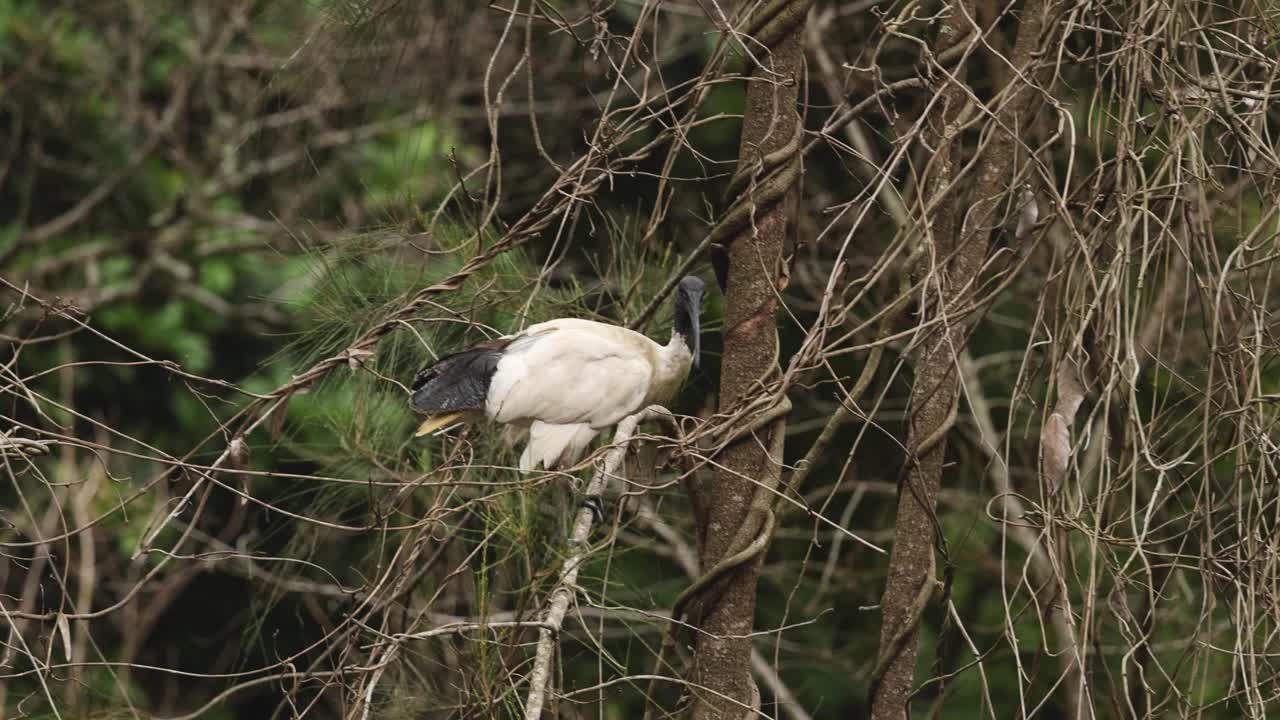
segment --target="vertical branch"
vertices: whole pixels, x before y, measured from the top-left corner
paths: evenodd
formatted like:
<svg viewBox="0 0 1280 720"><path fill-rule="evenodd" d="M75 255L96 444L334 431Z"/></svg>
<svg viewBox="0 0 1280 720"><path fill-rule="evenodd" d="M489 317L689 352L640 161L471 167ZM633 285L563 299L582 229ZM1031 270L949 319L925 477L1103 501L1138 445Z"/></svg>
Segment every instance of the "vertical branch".
<svg viewBox="0 0 1280 720"><path fill-rule="evenodd" d="M918 624L934 584L933 520L945 446L956 389L951 366L945 358L952 331L935 332L917 352L911 398L906 476L900 485L894 540L884 595L881 604L882 620L879 652L869 685L871 713L876 720L903 718L914 676ZM951 189L957 159L953 144L966 101L966 89L959 84L963 64L940 91L940 108L927 121L925 145L935 149L923 187L924 207L936 208L931 216L922 218L929 258L946 257L955 243L957 202L954 197L941 197ZM953 48L969 29L965 14L972 15L972 3L965 9L952 6L937 40L935 53L941 54ZM925 281L926 301L921 313L921 323L938 314L943 295L940 274L930 266Z"/></svg>
<svg viewBox="0 0 1280 720"><path fill-rule="evenodd" d="M537 720L541 717L551 676L551 663L556 644L555 640L561 628L576 586L577 575L588 554L587 539L596 523L598 511L585 505L577 513L569 538L569 552L561 571L559 581L553 591L539 635L533 670L530 675L528 696L525 706L526 720ZM614 445L604 457L602 464L587 487L586 496L592 498L601 496L610 478L617 476L636 429L640 422L671 413L660 406L651 406L619 422L614 437Z"/></svg>
<svg viewBox="0 0 1280 720"><path fill-rule="evenodd" d="M776 322L784 244L788 228L787 197L797 189L802 124L796 108L802 67L802 32L811 0L775 0L760 5L748 22L745 43L752 65L744 115L738 168L728 190L733 202L712 234L727 244L726 311L720 401L722 412L760 393L764 384L778 375L778 340ZM758 707L759 693L750 676L750 641L760 563L772 526L772 490L779 484L785 416L780 413L772 422L727 446L719 457L719 468L698 490L705 503L699 560L704 569L720 575L711 592L704 592L695 621L700 626L693 657L693 718L726 718L743 716L743 706Z"/></svg>
<svg viewBox="0 0 1280 720"><path fill-rule="evenodd" d="M991 113L991 136L973 182L970 206L961 221L955 185L959 163L957 139L972 96L962 79L963 64L954 76L944 76L940 110L929 118L924 145L935 150L923 188L924 218L927 266L921 270L924 288L921 306L921 323L941 320L940 328L924 338L913 353L915 370L911 394L906 463L899 494L894 541L882 603L881 645L870 687L871 716L875 720L895 720L909 715L907 705L914 679L919 623L935 585L934 544L940 530L935 513L948 433L954 424L959 390L958 361L965 344L967 324L954 316L969 299L986 255L999 203L1009 194L1019 125L1024 123L1034 94L1028 88L1033 59L1052 1L1031 0L1024 7L1012 58L1014 86L994 95L1001 104ZM954 50L974 27L975 2L950 2L934 51L937 57Z"/></svg>

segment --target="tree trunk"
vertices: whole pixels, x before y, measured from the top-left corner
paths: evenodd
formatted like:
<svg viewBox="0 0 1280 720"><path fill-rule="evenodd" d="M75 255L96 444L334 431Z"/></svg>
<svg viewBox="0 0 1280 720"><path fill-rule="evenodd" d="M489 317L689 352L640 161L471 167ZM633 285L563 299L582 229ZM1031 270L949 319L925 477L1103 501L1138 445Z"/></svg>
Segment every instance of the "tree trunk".
<svg viewBox="0 0 1280 720"><path fill-rule="evenodd" d="M935 586L934 545L940 528L935 513L949 428L953 422L959 387L958 363L967 339L967 321L958 314L972 297L1001 200L1011 192L1017 127L1025 124L1033 93L1027 91L1026 73L1031 73L1032 58L1049 13L1059 3L1032 0L1024 6L1011 63L1020 71L1011 78L1018 85L992 102L996 128L976 172L963 227L958 227L960 197L956 186L957 142L967 104L973 99L963 84L963 64L939 91L940 104L931 111L925 143L936 150L925 182L921 212L925 247L917 274L925 284L920 323L942 320L912 353L914 369L905 476L900 488L893 548L882 603L881 647L870 685L872 720L898 720L909 716L907 704L913 686L920 618ZM971 42L976 2L950 2L934 48L934 56L942 56L962 42Z"/></svg>
<svg viewBox="0 0 1280 720"><path fill-rule="evenodd" d="M748 43L749 52L764 66L755 68L748 86L735 187L744 188L733 204L741 206L744 197L750 198L752 218L729 236L725 327L719 407L723 412L762 393L761 382L778 377L778 338L775 316L779 301L781 269L790 203L783 201L798 188L800 118L796 108L802 68L802 32L810 0L793 1L783 6L764 28L754 17L756 43ZM762 552L729 572L704 599L696 620L700 626L693 657L692 717L699 719L747 717L745 709L760 699L750 675L750 641ZM731 554L741 551L744 537L748 542L773 527L764 520L780 477L785 419L780 417L726 447L718 457L719 468L698 491L702 503L700 561L704 573Z"/></svg>

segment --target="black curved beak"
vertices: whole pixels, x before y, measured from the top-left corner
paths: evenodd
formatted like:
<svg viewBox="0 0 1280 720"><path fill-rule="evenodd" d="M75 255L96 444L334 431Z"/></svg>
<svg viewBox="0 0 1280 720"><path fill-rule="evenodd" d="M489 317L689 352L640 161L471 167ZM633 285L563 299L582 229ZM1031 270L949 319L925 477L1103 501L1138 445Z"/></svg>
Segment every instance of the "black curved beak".
<svg viewBox="0 0 1280 720"><path fill-rule="evenodd" d="M700 296L697 301L697 309L691 312L693 344L692 351L692 362L694 369L699 368L700 364L700 319L702 304L702 299Z"/></svg>

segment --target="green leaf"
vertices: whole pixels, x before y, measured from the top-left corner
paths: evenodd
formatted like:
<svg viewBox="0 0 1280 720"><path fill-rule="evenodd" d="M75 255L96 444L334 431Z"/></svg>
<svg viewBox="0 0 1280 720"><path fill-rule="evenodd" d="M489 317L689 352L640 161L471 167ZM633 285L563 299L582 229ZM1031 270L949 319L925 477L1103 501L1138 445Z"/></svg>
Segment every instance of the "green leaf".
<svg viewBox="0 0 1280 720"><path fill-rule="evenodd" d="M220 295L224 295L230 292L234 285L236 275L231 262L224 259L209 259L199 265L199 279L200 285L211 292Z"/></svg>

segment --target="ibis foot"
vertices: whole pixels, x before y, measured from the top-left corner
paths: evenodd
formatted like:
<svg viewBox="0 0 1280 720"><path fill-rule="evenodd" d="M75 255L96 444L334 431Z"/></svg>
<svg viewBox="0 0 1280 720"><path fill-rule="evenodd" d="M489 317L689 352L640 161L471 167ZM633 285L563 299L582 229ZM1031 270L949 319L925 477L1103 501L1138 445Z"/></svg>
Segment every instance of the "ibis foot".
<svg viewBox="0 0 1280 720"><path fill-rule="evenodd" d="M600 495L589 495L582 501L581 506L587 509L592 513L593 521L593 525L602 524L604 520L603 502Z"/></svg>

